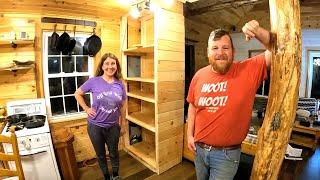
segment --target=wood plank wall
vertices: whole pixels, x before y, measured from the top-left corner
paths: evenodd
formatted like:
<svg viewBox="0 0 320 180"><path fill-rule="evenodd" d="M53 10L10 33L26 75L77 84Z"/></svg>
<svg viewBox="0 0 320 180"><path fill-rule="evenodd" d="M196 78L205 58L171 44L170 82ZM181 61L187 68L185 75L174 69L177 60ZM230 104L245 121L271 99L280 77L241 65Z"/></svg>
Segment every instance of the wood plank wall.
<svg viewBox="0 0 320 180"><path fill-rule="evenodd" d="M183 143L184 104L185 56L185 38L184 17L182 14L173 12L165 12L157 19L155 19L157 28L158 45L156 50L157 68L156 72L157 86L156 96L158 97L157 112L156 117L158 126L156 127L158 132L157 141L159 149L157 149L159 167L159 171L162 172L166 170L181 161L182 151L177 151L177 149L182 149Z"/></svg>

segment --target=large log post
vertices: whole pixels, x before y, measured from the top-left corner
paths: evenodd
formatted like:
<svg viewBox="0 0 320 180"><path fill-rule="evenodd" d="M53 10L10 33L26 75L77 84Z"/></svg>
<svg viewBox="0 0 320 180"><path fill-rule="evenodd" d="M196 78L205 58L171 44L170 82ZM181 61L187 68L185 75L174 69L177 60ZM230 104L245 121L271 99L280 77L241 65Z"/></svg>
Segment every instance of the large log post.
<svg viewBox="0 0 320 180"><path fill-rule="evenodd" d="M295 118L296 108L297 103L300 78L301 50L301 36L300 9L299 0L269 0L271 25L271 29L273 40L272 56L271 75L271 82L267 107L265 119L258 135L258 148L256 153L251 176L251 180L264 179L277 179L284 157L292 129Z"/></svg>

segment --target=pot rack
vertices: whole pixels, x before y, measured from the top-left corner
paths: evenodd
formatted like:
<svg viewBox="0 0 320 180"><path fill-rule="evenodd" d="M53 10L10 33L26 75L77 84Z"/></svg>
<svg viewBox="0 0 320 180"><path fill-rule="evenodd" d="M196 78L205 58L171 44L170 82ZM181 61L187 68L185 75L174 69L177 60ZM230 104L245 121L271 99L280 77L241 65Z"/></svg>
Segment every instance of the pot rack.
<svg viewBox="0 0 320 180"><path fill-rule="evenodd" d="M58 18L47 17L43 17L42 19L41 17L41 22L43 23L47 23L64 24L80 25L87 26L96 27L97 25L98 24L94 21L79 20L75 19Z"/></svg>

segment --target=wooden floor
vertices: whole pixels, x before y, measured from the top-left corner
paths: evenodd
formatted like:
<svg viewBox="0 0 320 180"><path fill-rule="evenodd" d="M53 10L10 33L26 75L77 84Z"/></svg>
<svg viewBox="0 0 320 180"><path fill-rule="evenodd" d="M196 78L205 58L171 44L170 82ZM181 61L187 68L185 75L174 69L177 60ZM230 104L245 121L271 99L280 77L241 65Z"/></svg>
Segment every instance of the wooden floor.
<svg viewBox="0 0 320 180"><path fill-rule="evenodd" d="M121 151L120 154L120 176L125 180L139 180L143 179L154 180L192 180L196 179L195 171L193 163L187 160L183 160L181 163L165 172L160 175L155 174L125 152ZM320 147L319 145L315 152L311 152L310 150L306 149L303 150L304 160L298 161L284 160L282 166L279 176L278 180L320 180ZM79 168L80 174L80 180L103 180L103 176L97 163L94 159L93 161L85 163L88 165L83 166L81 163ZM253 157L243 154L241 157L241 162L237 173L234 179L237 180L244 180L249 179L252 167Z"/></svg>

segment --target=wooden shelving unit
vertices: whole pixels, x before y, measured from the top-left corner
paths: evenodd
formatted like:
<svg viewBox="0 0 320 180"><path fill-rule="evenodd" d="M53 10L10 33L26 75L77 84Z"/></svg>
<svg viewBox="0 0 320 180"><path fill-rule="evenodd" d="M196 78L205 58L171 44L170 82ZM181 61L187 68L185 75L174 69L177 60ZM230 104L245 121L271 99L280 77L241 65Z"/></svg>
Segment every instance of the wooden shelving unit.
<svg viewBox="0 0 320 180"><path fill-rule="evenodd" d="M175 13L162 9L155 13L147 13L138 19L133 19L128 15L122 17L121 25L122 59L122 67L125 71L123 72L127 90L128 99L128 103L126 119L127 129L125 137L125 147L128 153L138 160L153 171L159 174L181 162L182 158L184 109L183 97L177 98L177 93L184 94L184 18L182 14ZM136 142L132 143L130 131L132 123L141 130L141 142ZM176 65L176 61L182 61L181 65L175 72L165 67ZM179 50L172 48L173 43ZM182 75L175 77L177 73ZM179 34L177 37L175 33Z"/></svg>
<svg viewBox="0 0 320 180"><path fill-rule="evenodd" d="M294 126L292 130L291 137L289 142L293 144L296 144L302 146L312 148L310 149L315 150L317 146L318 142L320 138L320 128L302 126L298 124L294 124Z"/></svg>

